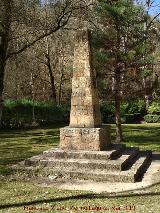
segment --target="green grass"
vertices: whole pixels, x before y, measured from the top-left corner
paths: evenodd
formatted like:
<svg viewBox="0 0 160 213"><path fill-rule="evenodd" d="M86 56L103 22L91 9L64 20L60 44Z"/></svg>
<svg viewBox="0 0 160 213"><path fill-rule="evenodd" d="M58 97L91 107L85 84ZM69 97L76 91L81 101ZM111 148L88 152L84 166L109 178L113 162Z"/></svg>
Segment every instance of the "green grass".
<svg viewBox="0 0 160 213"><path fill-rule="evenodd" d="M160 152L160 124L126 124L123 125L124 143L128 146L136 146L140 148L142 150L150 150ZM115 126L112 126L112 136L113 142L115 139Z"/></svg>
<svg viewBox="0 0 160 213"><path fill-rule="evenodd" d="M160 197L160 184L145 190L145 194L120 193L122 194L103 194L97 195L89 192L58 190L54 188L44 187L37 186L33 183L18 177L19 174L13 170L6 168L9 166L39 153L52 147L57 147L59 140L59 128L53 127L55 128L44 129L29 131L1 131L0 134L0 206L0 212L15 212L19 213L30 212L81 212L122 212L120 213L129 212L134 212L138 213L142 212L147 213L160 213L160 207L159 201ZM137 146L141 149L149 149L153 151L160 151L160 124L145 124L141 125L123 125L125 144L128 146ZM85 210L80 207L88 207L92 206L105 207L109 210L97 211ZM128 211L123 210L125 205L135 205L136 210ZM112 140L115 141L115 127L113 124L112 129ZM27 210L27 207L36 207L37 209L33 211ZM70 209L73 206L80 209L70 211ZM114 210L114 207L120 208L122 210ZM59 207L66 208L58 211ZM43 208L43 210L39 209L37 208ZM64 209L68 208L68 210Z"/></svg>
<svg viewBox="0 0 160 213"><path fill-rule="evenodd" d="M0 172L10 173L10 169L4 168L8 165L11 165L30 157L39 154L45 150L46 150L52 147L57 147L57 146L59 139L59 129L55 128L56 129L46 129L27 131L14 131L14 130L6 132L6 131L0 133Z"/></svg>
<svg viewBox="0 0 160 213"><path fill-rule="evenodd" d="M156 186L152 188L153 192L150 190L146 191L146 194L142 195L138 194L134 195L135 194L116 194L118 195L101 194L97 195L90 192L72 191L66 191L58 190L54 188L44 188L35 186L32 184L21 182L12 182L8 182L4 183L0 190L1 201L1 205L6 205L6 207L10 207L9 209L1 206L0 212L16 212L21 213L29 211L24 211L24 206L28 207L45 208L49 210L41 212L71 212L57 209L63 206L69 209L73 206L76 207L87 207L91 206L106 207L110 209L110 211L94 211L97 212L119 212L123 213L125 212L148 213L150 212L155 213L159 213L160 209L159 202L160 188ZM111 208L118 207L124 208L127 205L131 205L135 205L136 210L128 211L117 211ZM74 212L94 212L92 211L85 211L87 210L82 211L71 211ZM51 211L52 207L55 210ZM32 212L38 212L37 210Z"/></svg>

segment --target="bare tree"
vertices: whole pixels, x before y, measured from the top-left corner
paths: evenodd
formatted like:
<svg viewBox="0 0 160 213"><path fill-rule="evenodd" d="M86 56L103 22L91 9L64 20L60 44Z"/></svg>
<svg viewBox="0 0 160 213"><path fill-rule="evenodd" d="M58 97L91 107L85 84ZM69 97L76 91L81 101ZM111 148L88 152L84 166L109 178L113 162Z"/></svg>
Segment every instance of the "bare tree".
<svg viewBox="0 0 160 213"><path fill-rule="evenodd" d="M82 1L63 0L62 2L61 0L51 3L46 4L47 10L49 14L45 20L43 14L45 15L45 8L37 4L31 5L25 0L2 0L0 3L2 9L0 13L0 103L1 109L3 104L3 100L2 96L4 87L4 80L5 70L8 59L15 55L19 54L23 52L34 45L39 41L58 31L60 29L66 26L72 16L79 8L79 3ZM84 0L84 4L80 6L84 8L88 6ZM50 62L48 57L48 67L50 70Z"/></svg>

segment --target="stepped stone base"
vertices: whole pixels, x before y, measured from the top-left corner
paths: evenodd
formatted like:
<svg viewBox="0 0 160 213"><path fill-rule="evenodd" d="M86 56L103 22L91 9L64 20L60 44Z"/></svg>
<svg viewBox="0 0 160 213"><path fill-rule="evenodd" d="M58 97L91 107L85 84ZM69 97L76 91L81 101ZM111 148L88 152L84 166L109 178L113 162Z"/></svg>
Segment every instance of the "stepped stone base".
<svg viewBox="0 0 160 213"><path fill-rule="evenodd" d="M62 179L82 180L91 180L99 182L132 182L141 181L150 164L151 160L151 152L149 151L142 152L137 148L127 148L123 145L115 145L110 146L107 151L94 151L68 150L64 150L57 148L51 149L42 153L42 154L33 157L22 162L18 165L20 169L28 169L34 171L38 171L38 174L45 177L52 176L56 178L56 180Z"/></svg>
<svg viewBox="0 0 160 213"><path fill-rule="evenodd" d="M110 133L110 127L108 126L103 126L99 128L79 128L65 127L60 129L60 148L66 150L82 150L99 151L106 150L109 145L111 144Z"/></svg>

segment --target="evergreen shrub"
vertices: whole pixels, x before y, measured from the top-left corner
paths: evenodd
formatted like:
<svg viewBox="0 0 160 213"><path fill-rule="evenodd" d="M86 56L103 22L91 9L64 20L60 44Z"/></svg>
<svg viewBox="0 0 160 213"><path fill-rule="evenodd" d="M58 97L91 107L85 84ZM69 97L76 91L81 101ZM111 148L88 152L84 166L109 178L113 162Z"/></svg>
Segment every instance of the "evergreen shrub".
<svg viewBox="0 0 160 213"><path fill-rule="evenodd" d="M2 127L5 128L12 128L10 129L17 128L23 128L32 126L33 121L35 121L39 124L43 124L43 125L56 123L59 122L59 123L66 122L69 120L68 115L68 108L66 107L57 106L50 103L43 103L35 101L23 99L24 100L7 100L4 102L4 106L2 114Z"/></svg>
<svg viewBox="0 0 160 213"><path fill-rule="evenodd" d="M159 123L160 121L160 115L152 114L148 114L144 116L144 120L148 123Z"/></svg>

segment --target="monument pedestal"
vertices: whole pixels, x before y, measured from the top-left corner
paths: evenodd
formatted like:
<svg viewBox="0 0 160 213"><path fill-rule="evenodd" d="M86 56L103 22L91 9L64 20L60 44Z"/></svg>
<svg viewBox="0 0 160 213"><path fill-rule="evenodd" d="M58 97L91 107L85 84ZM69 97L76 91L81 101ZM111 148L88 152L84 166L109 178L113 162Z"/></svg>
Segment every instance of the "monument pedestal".
<svg viewBox="0 0 160 213"><path fill-rule="evenodd" d="M109 145L111 144L110 133L110 127L108 126L101 126L103 127L95 128L79 128L65 127L60 129L60 148L64 150L82 150L99 151L106 150Z"/></svg>

